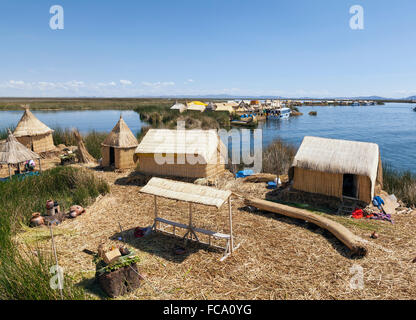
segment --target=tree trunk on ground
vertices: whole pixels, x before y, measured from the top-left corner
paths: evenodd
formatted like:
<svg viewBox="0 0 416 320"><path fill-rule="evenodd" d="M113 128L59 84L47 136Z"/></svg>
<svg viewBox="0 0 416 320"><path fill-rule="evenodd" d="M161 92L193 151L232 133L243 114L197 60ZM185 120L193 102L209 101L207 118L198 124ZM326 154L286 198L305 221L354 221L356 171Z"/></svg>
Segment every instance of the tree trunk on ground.
<svg viewBox="0 0 416 320"><path fill-rule="evenodd" d="M260 173L256 174L243 178L243 182L254 182L252 183L267 182L274 181L277 177L278 176L274 174L264 173Z"/></svg>
<svg viewBox="0 0 416 320"><path fill-rule="evenodd" d="M304 220L310 223L312 223L330 232L350 249L353 254L363 256L367 254L367 248L363 245L364 241L342 225L334 221L305 210L292 207L264 200L252 198L245 198L245 204L262 210L271 212L298 219Z"/></svg>

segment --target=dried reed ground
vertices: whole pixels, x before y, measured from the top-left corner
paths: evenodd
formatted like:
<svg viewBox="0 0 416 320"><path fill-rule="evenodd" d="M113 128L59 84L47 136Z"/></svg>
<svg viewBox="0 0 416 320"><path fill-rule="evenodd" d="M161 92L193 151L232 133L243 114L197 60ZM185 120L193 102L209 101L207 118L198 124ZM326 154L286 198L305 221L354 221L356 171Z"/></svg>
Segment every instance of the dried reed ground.
<svg viewBox="0 0 416 320"><path fill-rule="evenodd" d="M56 238L59 260L67 275L75 277L94 296L100 298L105 297L93 280L96 269L91 256L84 253L83 248L95 251L102 240L106 245L118 244L119 229L118 221L125 231L123 235L130 246L136 248L141 258L139 270L147 279L137 291L118 299L412 299L416 297L415 273L416 265L410 262L416 256L416 244L413 226L416 221L415 215L394 215L395 224L391 226L388 222L370 221L351 223L349 218L340 218L357 234L368 240L369 252L366 258L352 259L347 249L332 236L321 229L314 230L302 222L271 213L251 213L240 210L244 205L242 199L233 199L233 212L235 243L241 243L240 248L224 262L219 262L223 252L210 251L199 245L192 245L188 256L174 256L172 250L179 241L159 234L136 240L132 233L136 226L151 226L154 216L153 197L139 193L140 186L113 184L116 180L129 175L109 172L97 172L111 184L111 192L89 207L86 214L73 220L68 220L58 227L61 231ZM226 205L220 211L199 205L195 207L194 222L195 226L228 232L228 222ZM160 215L166 218L186 223L188 218L188 204L159 198ZM263 184L243 183L229 179L219 184L220 188L263 198L268 191ZM350 288L351 273L350 268L355 264L362 266L364 271L364 290L354 290ZM370 229L378 229L381 238L375 240L369 239ZM44 241L45 248L50 248L50 241Z"/></svg>

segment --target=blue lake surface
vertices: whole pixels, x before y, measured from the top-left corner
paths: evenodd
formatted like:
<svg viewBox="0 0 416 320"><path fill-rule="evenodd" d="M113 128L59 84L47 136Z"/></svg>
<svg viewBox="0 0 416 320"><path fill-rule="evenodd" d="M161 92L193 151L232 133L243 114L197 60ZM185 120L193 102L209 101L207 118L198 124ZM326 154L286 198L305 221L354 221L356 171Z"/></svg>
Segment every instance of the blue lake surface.
<svg viewBox="0 0 416 320"><path fill-rule="evenodd" d="M412 111L412 104L391 103L382 106L340 107L299 107L300 111L304 113L304 116L294 117L287 120L273 120L260 124L259 128L263 129L263 147L267 147L274 139L280 138L299 147L304 135L314 136L371 142L376 143L380 146L382 160L391 163L393 167L400 169L407 169L416 173L416 112ZM117 122L121 114L128 125L134 133L138 132L144 124L140 120L139 114L133 111L107 110L86 110L84 111L32 111L40 120L52 128L77 128L83 133L93 130L105 132L109 132ZM17 124L24 111L0 111L0 130ZM311 110L319 112L317 116L307 115Z"/></svg>
<svg viewBox="0 0 416 320"><path fill-rule="evenodd" d="M394 168L410 170L416 173L416 113L412 109L412 104L407 104L390 103L382 106L332 107L299 107L304 116L292 117L288 120L278 121L269 121L263 124L263 145L266 146L278 137L287 142L299 146L304 136L317 136L321 137L371 142L379 144L382 160L390 163ZM317 116L307 115L311 111L317 111Z"/></svg>
<svg viewBox="0 0 416 320"><path fill-rule="evenodd" d="M103 110L55 111L44 111L32 110L32 113L41 121L51 128L78 128L81 133L85 133L93 130L101 132L110 132L119 120L121 114L123 118L132 131L135 133L141 130L142 124L139 114L134 111L126 110ZM0 111L0 130L6 128L16 126L23 114L23 111Z"/></svg>

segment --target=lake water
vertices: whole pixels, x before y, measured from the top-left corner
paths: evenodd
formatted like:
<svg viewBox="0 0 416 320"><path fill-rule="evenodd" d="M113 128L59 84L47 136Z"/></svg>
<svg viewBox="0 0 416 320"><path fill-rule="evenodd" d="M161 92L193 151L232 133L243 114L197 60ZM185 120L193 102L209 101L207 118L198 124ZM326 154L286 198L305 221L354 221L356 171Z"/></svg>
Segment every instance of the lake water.
<svg viewBox="0 0 416 320"><path fill-rule="evenodd" d="M406 169L416 172L416 113L412 109L412 104L391 103L381 106L333 107L302 107L298 108L305 115L281 121L269 121L263 125L263 144L267 145L277 137L299 146L305 135L378 143L380 149L382 160L388 162L394 167L400 169ZM318 111L318 116L307 115L311 111Z"/></svg>
<svg viewBox="0 0 416 320"><path fill-rule="evenodd" d="M122 114L123 118L132 131L135 133L141 130L142 124L140 120L139 114L134 111L126 110L102 110L58 111L42 111L32 110L32 113L41 121L51 128L78 128L81 133L85 133L93 130L101 132L110 132L120 118L120 114ZM23 114L23 111L0 111L0 130L9 127L15 127Z"/></svg>
<svg viewBox="0 0 416 320"><path fill-rule="evenodd" d="M308 135L324 137L373 142L380 146L382 160L391 163L395 168L411 170L416 173L416 112L412 112L412 105L392 103L381 106L343 107L302 107L298 108L305 115L280 121L272 120L259 125L259 128L263 129L263 146L265 147L275 139L280 138L299 147L304 136ZM108 132L112 129L118 120L121 112L124 119L133 132L137 133L143 125L137 113L133 111L107 110L88 110L84 111L32 111L40 120L52 128L60 127L65 128L77 127L83 133L93 130ZM0 129L16 125L24 111L0 111ZM311 110L319 112L317 116L307 115Z"/></svg>

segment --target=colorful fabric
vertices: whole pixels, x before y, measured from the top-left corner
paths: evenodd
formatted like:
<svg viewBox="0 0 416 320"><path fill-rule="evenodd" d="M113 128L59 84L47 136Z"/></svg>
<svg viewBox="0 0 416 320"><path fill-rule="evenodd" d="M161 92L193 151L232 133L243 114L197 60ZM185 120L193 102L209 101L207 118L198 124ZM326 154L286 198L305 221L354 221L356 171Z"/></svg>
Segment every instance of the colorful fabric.
<svg viewBox="0 0 416 320"><path fill-rule="evenodd" d="M353 211L352 214L352 218L356 219L360 219L364 217L364 214L362 209L357 209Z"/></svg>

